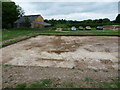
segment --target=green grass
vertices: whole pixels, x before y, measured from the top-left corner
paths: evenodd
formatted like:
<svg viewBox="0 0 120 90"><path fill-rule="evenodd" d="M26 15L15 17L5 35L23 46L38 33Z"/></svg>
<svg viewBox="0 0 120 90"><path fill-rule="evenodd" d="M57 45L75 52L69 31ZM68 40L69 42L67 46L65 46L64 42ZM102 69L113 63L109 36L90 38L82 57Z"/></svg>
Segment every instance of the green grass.
<svg viewBox="0 0 120 90"><path fill-rule="evenodd" d="M15 87L18 88L26 88L27 85L24 83L23 84L19 84Z"/></svg>
<svg viewBox="0 0 120 90"><path fill-rule="evenodd" d="M45 79L41 81L37 82L32 82L34 83L28 84L24 83L13 86L9 86L5 88L13 88L14 87L19 89L20 88L22 90L26 88L89 88L86 86L90 86L90 88L120 88L120 81L119 83L118 79L110 79L113 81L104 81L100 82L102 81L98 82L100 81L95 81L89 77L88 79L88 77L83 80L85 81L81 83L77 83L77 84L71 82L70 84L70 82L60 83L53 82L49 79ZM89 80L89 84L88 82Z"/></svg>
<svg viewBox="0 0 120 90"><path fill-rule="evenodd" d="M89 77L87 77L82 81L87 81L88 82L93 81L93 79Z"/></svg>
<svg viewBox="0 0 120 90"><path fill-rule="evenodd" d="M48 79L46 79L41 82L46 86L52 84L52 81Z"/></svg>
<svg viewBox="0 0 120 90"><path fill-rule="evenodd" d="M69 31L67 32L56 32L54 27L54 29L52 28L44 28L40 29L18 29L4 30L2 32L2 40L0 40L0 41L4 41L12 39L16 39L14 40L8 41L4 43L2 44L4 45L0 45L2 47L15 43L19 41L27 39L31 37L33 37L39 35L119 35L118 31L116 30L94 30L96 29L88 30L83 30L79 31L81 30L71 31L66 29L65 31Z"/></svg>
<svg viewBox="0 0 120 90"><path fill-rule="evenodd" d="M99 70L94 69L95 72L99 72Z"/></svg>
<svg viewBox="0 0 120 90"><path fill-rule="evenodd" d="M107 70L103 70L103 72L110 72Z"/></svg>
<svg viewBox="0 0 120 90"><path fill-rule="evenodd" d="M120 83L117 81L113 82L102 82L101 85L102 87L107 88L120 88Z"/></svg>
<svg viewBox="0 0 120 90"><path fill-rule="evenodd" d="M30 85L30 88L44 88L46 86L42 83L34 83Z"/></svg>
<svg viewBox="0 0 120 90"><path fill-rule="evenodd" d="M67 88L74 88L75 87L73 83L64 83L63 86Z"/></svg>
<svg viewBox="0 0 120 90"><path fill-rule="evenodd" d="M41 32L39 31L41 30L31 29L13 29L11 30L3 30L2 33L2 41L11 39L16 37L23 36L27 36L34 35Z"/></svg>
<svg viewBox="0 0 120 90"><path fill-rule="evenodd" d="M65 32L56 32L55 30L51 30L51 28L44 28L46 29L42 28L44 29L37 29L39 30L35 29L19 29L5 30L2 31L2 40L5 41L3 40L7 40L20 36L28 36L36 34L69 34L67 35L72 34L87 35L118 35L118 31L116 30L117 31L113 30L115 31L111 30L93 30L95 29L88 31L90 30L81 30L80 32L80 30Z"/></svg>
<svg viewBox="0 0 120 90"><path fill-rule="evenodd" d="M50 84L52 84L51 80L47 79L46 79L41 82L37 82L30 85L30 88L40 88L49 87Z"/></svg>

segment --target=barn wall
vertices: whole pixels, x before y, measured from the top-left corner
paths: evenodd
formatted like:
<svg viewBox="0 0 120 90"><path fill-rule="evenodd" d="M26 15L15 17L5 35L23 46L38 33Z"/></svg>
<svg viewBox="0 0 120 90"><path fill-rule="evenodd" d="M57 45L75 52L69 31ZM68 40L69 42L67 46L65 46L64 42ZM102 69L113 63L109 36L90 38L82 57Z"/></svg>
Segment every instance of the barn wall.
<svg viewBox="0 0 120 90"><path fill-rule="evenodd" d="M42 16L38 16L36 20L34 21L37 22L44 22L44 20Z"/></svg>
<svg viewBox="0 0 120 90"><path fill-rule="evenodd" d="M31 27L38 28L44 27L44 26L37 23L38 22L44 22L44 20L42 16L38 16L36 20L34 20L36 21L32 23L33 26Z"/></svg>

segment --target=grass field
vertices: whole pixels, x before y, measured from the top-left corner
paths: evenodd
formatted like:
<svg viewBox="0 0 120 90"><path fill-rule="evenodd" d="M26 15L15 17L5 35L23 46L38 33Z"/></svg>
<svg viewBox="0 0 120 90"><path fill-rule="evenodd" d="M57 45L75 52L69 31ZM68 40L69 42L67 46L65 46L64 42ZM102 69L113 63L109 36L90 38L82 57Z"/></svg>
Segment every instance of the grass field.
<svg viewBox="0 0 120 90"><path fill-rule="evenodd" d="M70 31L70 29L66 29L65 31L65 28L63 32L58 32L54 30L56 29L50 28L43 28L41 29L18 29L4 30L2 32L2 39L0 41L4 41L8 40L10 41L8 41L5 43L3 43L3 47L4 46L17 42L28 38L42 34L49 35L47 34L52 35L50 34L59 35L119 35L118 31L114 30L97 30L93 29L89 31L90 30L80 30L82 31L78 30L74 31ZM15 39L14 40L9 40L11 39Z"/></svg>
<svg viewBox="0 0 120 90"><path fill-rule="evenodd" d="M35 82L30 84L22 83L17 85L13 87L14 86L9 86L5 88L19 88L23 89L28 88L49 88L47 89L52 88L78 88L78 89L79 90L79 88L84 88L88 88L88 87L81 83L77 85L73 83L68 83L70 82L66 83L56 83L49 79L45 79L39 82L37 81ZM115 80L114 80L111 82L98 82L100 83L96 82L96 83L90 80L91 81L88 80L83 81L85 80L82 81L87 84L89 84L87 85L91 88L119 88L120 86L120 84L116 78Z"/></svg>
<svg viewBox="0 0 120 90"><path fill-rule="evenodd" d="M118 31L108 30L96 30L94 29L89 31L89 30L80 31L80 30L75 31L63 32L57 32L54 30L47 30L43 29L39 30L33 29L22 29L24 30L20 29L15 29L11 30L3 30L2 33L2 41L7 40L20 36L27 36L39 34L69 34L67 35L71 34L86 35L118 35ZM48 29L50 29L49 27Z"/></svg>

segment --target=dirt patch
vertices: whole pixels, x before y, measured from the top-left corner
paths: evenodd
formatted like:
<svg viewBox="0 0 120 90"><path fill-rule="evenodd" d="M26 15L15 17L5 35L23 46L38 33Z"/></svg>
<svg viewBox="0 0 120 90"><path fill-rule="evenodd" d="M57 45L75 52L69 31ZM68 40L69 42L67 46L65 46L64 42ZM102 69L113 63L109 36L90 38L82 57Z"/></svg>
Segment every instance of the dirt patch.
<svg viewBox="0 0 120 90"><path fill-rule="evenodd" d="M101 63L106 64L112 64L114 63L110 60L106 60L104 59L99 61L101 61Z"/></svg>
<svg viewBox="0 0 120 90"><path fill-rule="evenodd" d="M37 61L41 60L46 61L44 60L49 61L65 61L62 59L49 59L43 58L39 58Z"/></svg>
<svg viewBox="0 0 120 90"><path fill-rule="evenodd" d="M54 79L56 78L61 80L61 82L65 82L69 80L70 80L77 83L84 78L89 77L94 78L94 79L99 81L104 80L109 80L109 78L119 77L118 76L118 37L98 36L86 36L88 37L82 36L36 36L38 37L31 38L6 47L2 48L2 56L3 62L1 63L5 66L3 66L3 86L14 85L15 83L17 84L27 82L29 83L37 80L46 79Z"/></svg>
<svg viewBox="0 0 120 90"><path fill-rule="evenodd" d="M98 83L106 81L110 81L113 77L114 78L118 77L118 74L116 70L110 70L107 72L102 71L104 70L98 70L97 72L93 69L83 69L85 70L78 69L80 70L76 69L72 69L58 68L44 68L40 67L24 66L20 67L22 66L17 67L19 66L3 66L3 87L14 86L18 84L24 83L28 83L29 84L37 81L41 81L43 79L51 79L55 81L53 82L60 83L74 83L74 85L78 85L78 88L80 87L79 85L83 85L83 84L87 87L89 86L87 86L90 82L86 79L91 79L93 84L96 82Z"/></svg>
<svg viewBox="0 0 120 90"><path fill-rule="evenodd" d="M55 67L72 68L77 67L77 63L75 61L79 62L78 63L82 61L80 60L84 60L84 65L85 63L86 68L90 68L105 69L105 65L104 64L112 62L118 62L118 57L117 59L118 53L118 37L101 37L93 36L95 37L89 36L90 37L71 36L39 36L32 38L15 44L4 48L2 49L3 53L3 63L6 64L11 65L30 66L44 66L45 64L45 67ZM63 61L60 63L58 63L58 61ZM108 60L109 60L109 62L105 61ZM117 69L116 67L115 69ZM87 65L89 66L86 66Z"/></svg>
<svg viewBox="0 0 120 90"><path fill-rule="evenodd" d="M69 52L70 51L60 50L51 50L53 51L48 51L48 53L55 53L60 54L65 52Z"/></svg>
<svg viewBox="0 0 120 90"><path fill-rule="evenodd" d="M58 28L54 31L62 31L62 28Z"/></svg>
<svg viewBox="0 0 120 90"><path fill-rule="evenodd" d="M102 27L105 29L116 30L120 30L120 25L106 25Z"/></svg>

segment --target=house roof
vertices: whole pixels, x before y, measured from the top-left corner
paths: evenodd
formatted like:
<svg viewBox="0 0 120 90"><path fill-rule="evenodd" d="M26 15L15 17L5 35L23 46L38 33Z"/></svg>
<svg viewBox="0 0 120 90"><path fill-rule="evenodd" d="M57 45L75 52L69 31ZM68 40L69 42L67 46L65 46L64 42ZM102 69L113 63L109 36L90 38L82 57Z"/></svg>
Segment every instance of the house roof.
<svg viewBox="0 0 120 90"><path fill-rule="evenodd" d="M46 26L51 26L51 24L44 22L36 22L39 24Z"/></svg>
<svg viewBox="0 0 120 90"><path fill-rule="evenodd" d="M34 20L35 22L35 20L38 16L42 16L40 15L28 15L26 16L20 17L19 19L14 22L15 23L20 23L25 22L25 19L26 17L30 20L31 24Z"/></svg>

